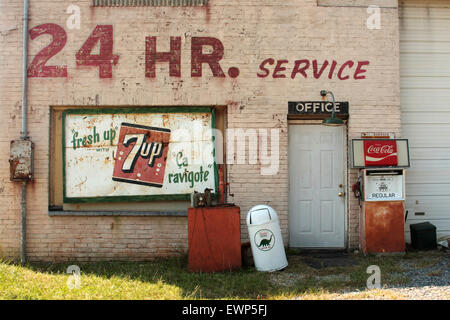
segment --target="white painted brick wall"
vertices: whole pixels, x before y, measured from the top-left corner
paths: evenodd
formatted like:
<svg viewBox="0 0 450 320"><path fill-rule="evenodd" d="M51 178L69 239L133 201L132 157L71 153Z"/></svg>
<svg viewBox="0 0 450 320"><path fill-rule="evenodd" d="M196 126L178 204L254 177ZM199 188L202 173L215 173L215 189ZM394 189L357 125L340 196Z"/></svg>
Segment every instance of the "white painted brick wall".
<svg viewBox="0 0 450 320"><path fill-rule="evenodd" d="M242 241L247 239L245 220L247 210L255 204L268 203L279 213L285 244L288 238L288 224L287 101L318 100L320 89L333 90L337 100L350 102L349 139L356 138L364 131L388 131L400 134L398 23L396 9L382 9L382 29L369 31L366 27L367 13L365 7L318 7L315 0L286 1L282 0L213 0L208 8L92 8L89 1L69 1L81 7L81 30L68 30L66 25L68 1L34 1L30 5L30 28L43 23L56 23L67 30L67 43L63 50L49 61L48 65L67 65L69 78L29 79L29 135L35 143L35 179L28 187L28 257L33 260L57 260L148 259L160 256L177 255L187 251L187 218L180 217L48 217L49 106L75 105L88 107L97 105L126 106L169 106L228 105L228 127L233 128L280 128L281 161L278 176L265 177L259 176L260 165L232 165L228 167L228 177L234 202L242 208ZM3 128L0 143L1 162L0 169L0 256L17 258L20 253L20 185L9 182L9 141L19 137L21 122L22 0L0 1L0 104L3 109L0 118ZM288 72L296 59L333 59L339 62L365 60L370 61L365 80L330 80L324 76L320 79L297 77L284 79L260 78L256 76L261 61L269 58L289 60ZM99 79L97 67L75 67L75 55L94 28L98 24L112 24L114 28L114 53L120 55L119 64L113 67L113 79ZM225 72L231 66L240 67L240 76L235 79L215 79L205 64L202 78L191 79L190 74L190 43L192 36L208 36L220 39L226 49L221 63ZM168 51L170 36L182 36L182 78L169 78L167 64L157 64L155 80L144 77L145 36L158 36L157 51ZM352 196L351 186L356 180L357 170L349 170L348 192L349 208L349 247L357 247L359 224L357 200ZM30 62L40 50L50 42L49 35L30 40L29 51Z"/></svg>

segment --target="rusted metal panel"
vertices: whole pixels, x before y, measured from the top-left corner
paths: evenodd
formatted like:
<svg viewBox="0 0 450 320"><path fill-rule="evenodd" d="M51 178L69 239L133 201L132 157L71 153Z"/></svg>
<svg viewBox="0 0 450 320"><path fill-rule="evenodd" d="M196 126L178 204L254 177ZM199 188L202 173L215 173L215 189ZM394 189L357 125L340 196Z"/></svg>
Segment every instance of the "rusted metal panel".
<svg viewBox="0 0 450 320"><path fill-rule="evenodd" d="M67 113L64 117L64 170L65 202L89 201L107 201L123 197L124 201L133 197L145 200L162 200L167 196L171 199L178 195L188 196L195 191L203 191L206 187L216 192L216 166L214 160L214 145L212 139L213 118L211 112L185 113L132 113Z"/></svg>
<svg viewBox="0 0 450 320"><path fill-rule="evenodd" d="M236 206L222 206L203 208L188 208L188 243L189 251L188 262L190 271L197 272L217 272L241 268L241 263L242 259L241 252L241 245L240 208Z"/></svg>
<svg viewBox="0 0 450 320"><path fill-rule="evenodd" d="M405 252L404 225L404 201L381 201L379 202L364 202L362 213L361 222L362 239L361 240L362 248L365 253L382 253Z"/></svg>
<svg viewBox="0 0 450 320"><path fill-rule="evenodd" d="M10 144L10 156L9 160L10 164L10 181L28 181L32 180L33 176L33 153L34 145L32 141L26 140L13 140Z"/></svg>
<svg viewBox="0 0 450 320"><path fill-rule="evenodd" d="M93 6L96 7L127 6L204 6L208 5L209 0L93 0Z"/></svg>

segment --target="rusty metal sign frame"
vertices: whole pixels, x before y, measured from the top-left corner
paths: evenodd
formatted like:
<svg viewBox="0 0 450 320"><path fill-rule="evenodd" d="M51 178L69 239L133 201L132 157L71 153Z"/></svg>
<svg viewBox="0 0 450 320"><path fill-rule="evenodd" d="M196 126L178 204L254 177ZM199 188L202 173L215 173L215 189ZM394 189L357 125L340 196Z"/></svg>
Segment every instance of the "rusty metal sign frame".
<svg viewBox="0 0 450 320"><path fill-rule="evenodd" d="M100 108L78 109L68 109L62 113L62 135L63 189L63 203L87 203L110 202L127 202L173 200L190 200L191 193L179 194L143 195L100 196L94 197L68 197L66 186L66 128L66 116L72 114L84 115L119 114L143 114L160 113L167 114L184 113L188 114L203 113L207 113L211 114L211 130L215 129L215 112L213 107L144 107L140 108ZM219 178L218 167L215 159L216 149L214 137L212 134L212 143L214 160L213 164L214 182L215 192L212 193L212 198L216 199L219 188Z"/></svg>

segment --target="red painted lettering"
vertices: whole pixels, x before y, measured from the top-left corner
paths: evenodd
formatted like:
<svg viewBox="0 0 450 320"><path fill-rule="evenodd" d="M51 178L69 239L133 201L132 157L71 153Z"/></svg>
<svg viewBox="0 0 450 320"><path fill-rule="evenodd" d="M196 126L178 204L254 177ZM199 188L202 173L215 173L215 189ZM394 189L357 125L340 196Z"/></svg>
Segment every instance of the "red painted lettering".
<svg viewBox="0 0 450 320"><path fill-rule="evenodd" d="M99 67L99 78L112 78L112 65L117 65L120 56L113 54L113 25L97 25L89 37L77 53L76 56L76 62L77 66L95 66ZM100 52L96 55L92 55L91 52L95 46L100 40Z"/></svg>
<svg viewBox="0 0 450 320"><path fill-rule="evenodd" d="M368 65L369 65L369 61L358 61L358 62L354 75L354 79L357 80L365 79L366 78L364 75L360 75L368 70L362 69L363 66Z"/></svg>
<svg viewBox="0 0 450 320"><path fill-rule="evenodd" d="M318 72L318 65L317 60L313 60L312 62L313 68L313 72L314 78L319 79L322 74L328 65L330 63L326 60L325 60L322 66Z"/></svg>
<svg viewBox="0 0 450 320"><path fill-rule="evenodd" d="M65 30L58 25L51 23L47 23L35 27L29 30L29 33L32 40L41 35L48 34L52 36L52 42L37 54L28 68L27 72L29 77L67 77L67 66L46 66L45 63L63 49L67 40L67 36Z"/></svg>
<svg viewBox="0 0 450 320"><path fill-rule="evenodd" d="M274 59L270 58L266 59L260 64L260 70L264 72L262 74L258 72L257 75L258 77L263 78L267 77L270 73L270 71L264 66L267 64L273 65L274 63Z"/></svg>
<svg viewBox="0 0 450 320"><path fill-rule="evenodd" d="M169 76L180 77L181 75L181 37L170 37L170 52L156 52L156 37L146 37L145 70L145 76L147 77L154 78L156 75L156 62L169 62Z"/></svg>
<svg viewBox="0 0 450 320"><path fill-rule="evenodd" d="M301 73L305 78L307 78L307 74L306 74L305 70L309 68L310 64L309 60L296 60L295 63L294 67L291 74L291 78L294 79L297 73ZM303 67L299 67L302 65L303 63Z"/></svg>
<svg viewBox="0 0 450 320"><path fill-rule="evenodd" d="M219 63L222 58L224 54L224 47L221 41L215 38L209 37L192 37L191 52L191 77L202 77L202 64L206 63L209 65L214 77L218 77L222 78L226 76L225 75ZM203 46L210 46L214 49L212 52L207 54L203 53Z"/></svg>
<svg viewBox="0 0 450 320"><path fill-rule="evenodd" d="M346 80L350 78L348 75L343 77L342 74L343 70L348 66L350 68L354 65L353 61L351 61L349 60L344 63L339 70L337 75L340 80Z"/></svg>
<svg viewBox="0 0 450 320"><path fill-rule="evenodd" d="M275 68L273 74L273 78L283 78L287 77L283 74L279 74L279 72L285 71L287 69L284 67L282 67L282 64L288 63L290 61L286 60L278 60Z"/></svg>
<svg viewBox="0 0 450 320"><path fill-rule="evenodd" d="M333 75L334 72L337 65L337 62L334 60L333 59L328 76L329 79L332 79Z"/></svg>

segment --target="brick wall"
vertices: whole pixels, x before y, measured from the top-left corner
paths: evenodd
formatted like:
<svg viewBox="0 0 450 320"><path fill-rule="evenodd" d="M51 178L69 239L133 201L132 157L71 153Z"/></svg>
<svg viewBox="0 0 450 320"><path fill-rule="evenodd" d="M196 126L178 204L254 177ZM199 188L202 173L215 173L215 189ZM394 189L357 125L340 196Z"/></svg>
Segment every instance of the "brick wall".
<svg viewBox="0 0 450 320"><path fill-rule="evenodd" d="M318 100L320 89L332 89L337 100L350 102L348 139L357 138L362 131L386 131L400 133L398 24L397 9L381 8L381 30L366 29L366 7L318 7L315 0L299 0L295 1L227 0L210 1L209 7L183 8L91 8L91 1L51 1L35 0L30 3L30 28L45 23L56 23L67 31L67 42L62 51L49 60L47 65L67 65L68 78L29 78L29 135L35 143L35 180L28 185L27 254L31 260L54 260L147 259L159 256L176 255L187 251L187 217L57 217L48 215L49 114L50 106L172 106L225 105L228 109L228 128L280 128L280 167L277 176L260 176L260 165L229 165L228 181L234 197L228 198L241 207L243 241L247 238L245 219L248 209L262 202L271 205L279 213L285 245L288 239L288 224L287 101ZM21 118L22 1L13 0L0 2L0 102L3 109L0 118L3 128L0 140L0 202L0 256L16 258L20 255L20 185L9 182L9 141L20 136ZM75 55L95 27L101 24L114 25L114 53L120 55L118 64L113 68L111 79L100 79L97 67L76 67ZM191 40L193 36L218 38L226 48L221 63L226 75L229 67L239 67L240 75L236 78L214 78L209 68L204 64L202 78L190 78ZM348 60L370 62L365 80L326 78L315 79L309 70L307 79L299 74L294 80L289 77L294 61L299 59L336 60L341 64ZM145 78L145 36L157 36L157 51L169 51L169 36L182 37L181 78L169 77L168 63L157 64L155 79ZM348 247L358 247L358 205L351 192L351 186L356 180L357 170L349 170L348 192ZM257 77L260 63L267 58L288 60L286 78ZM81 8L81 29L69 30L65 24L69 16L65 11L70 3ZM37 53L50 42L50 36L46 35L29 41L30 64Z"/></svg>

